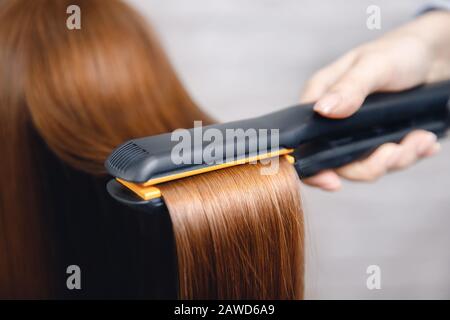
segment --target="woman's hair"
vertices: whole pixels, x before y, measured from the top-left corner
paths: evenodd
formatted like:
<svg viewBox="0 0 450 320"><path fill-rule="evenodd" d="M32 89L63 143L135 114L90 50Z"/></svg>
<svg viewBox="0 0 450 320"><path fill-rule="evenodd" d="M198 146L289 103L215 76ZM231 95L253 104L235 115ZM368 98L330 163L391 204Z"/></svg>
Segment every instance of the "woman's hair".
<svg viewBox="0 0 450 320"><path fill-rule="evenodd" d="M262 164L239 166L161 185L161 190L168 207L173 225L178 255L180 297L187 299L199 298L204 299L300 299L303 295L303 228L300 209L299 185L295 170L287 160L283 158L280 161L279 172L275 175L260 175Z"/></svg>
<svg viewBox="0 0 450 320"><path fill-rule="evenodd" d="M195 119L210 123L210 118L198 109L184 89L151 31L139 15L119 0L1 0L0 8L0 139L2 150L0 170L0 297L40 298L59 297L65 288L66 262L76 264L81 261L83 272L88 274L98 267L113 268L111 258L118 251L131 257L126 243L140 227L129 221L132 214L109 198L105 190L106 175L103 163L112 150L126 140L192 126ZM260 176L259 165L244 165L162 185L161 190L171 218L177 258L179 285L178 295L183 298L301 298L303 289L303 224L297 175L287 162L282 158L278 175ZM81 8L81 30L70 30L66 27L67 7L75 4ZM105 297L112 286L107 271L89 279L100 287L92 296ZM158 228L152 228L155 237L164 236ZM127 215L112 215L113 211L127 212ZM116 275L124 272L117 267ZM129 227L128 239L124 231Z"/></svg>

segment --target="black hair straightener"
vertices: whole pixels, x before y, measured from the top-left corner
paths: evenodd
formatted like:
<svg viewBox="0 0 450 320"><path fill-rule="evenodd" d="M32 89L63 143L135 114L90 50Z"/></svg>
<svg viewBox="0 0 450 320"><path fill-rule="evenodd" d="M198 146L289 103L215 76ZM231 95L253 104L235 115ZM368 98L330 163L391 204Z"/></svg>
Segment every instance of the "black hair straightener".
<svg viewBox="0 0 450 320"><path fill-rule="evenodd" d="M110 155L105 164L107 171L116 178L108 183L107 188L112 197L125 204L142 209L154 208L164 204L157 185L161 183L248 162L252 160L284 155L288 156L301 178L312 176L322 170L339 167L365 156L377 147L386 142L397 142L414 129L422 129L430 131L441 137L445 134L450 124L450 80L418 87L398 93L377 93L368 97L359 111L349 118L337 120L322 117L313 111L313 104L297 105L256 118L206 126L201 129L215 128L224 134L227 129L254 129L258 132L254 137L241 137L247 140L244 148L236 148L237 140L217 142L223 150L233 150L235 156L213 163L174 163L171 158L171 152L178 141L172 141L171 133L136 139L127 142L120 146ZM269 132L279 129L279 144L272 148L261 148L258 140L262 139L260 132ZM193 143L190 158L200 157L211 142ZM189 129L190 133L194 135L194 129Z"/></svg>

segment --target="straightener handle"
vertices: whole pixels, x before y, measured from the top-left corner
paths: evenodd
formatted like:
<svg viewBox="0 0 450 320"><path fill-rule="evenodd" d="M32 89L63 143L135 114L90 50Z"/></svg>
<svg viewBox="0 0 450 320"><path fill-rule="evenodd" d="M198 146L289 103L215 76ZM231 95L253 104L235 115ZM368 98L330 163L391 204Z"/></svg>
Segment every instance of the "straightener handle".
<svg viewBox="0 0 450 320"><path fill-rule="evenodd" d="M409 133L413 130L421 129L433 132L439 138L444 136L448 127L448 122L437 120L431 120L408 126L402 126L383 132L379 132L380 129L366 132L366 134L361 133L360 137L352 137L337 139L326 141L320 141L303 145L296 149L294 153L296 160L294 166L300 178L302 179L310 177L326 169L335 169L355 161L360 160L371 154L375 149L383 144L391 142L399 142Z"/></svg>
<svg viewBox="0 0 450 320"><path fill-rule="evenodd" d="M401 92L389 93L376 93L367 97L361 108L353 115L344 119L332 119L321 116L313 111L313 104L294 106L262 117L270 128L280 128L280 144L287 148L295 148L302 144L320 139L334 139L339 136L357 135L368 128L376 126L390 126L403 121L421 118L428 115L442 113L446 109L450 95L450 80L421 86Z"/></svg>

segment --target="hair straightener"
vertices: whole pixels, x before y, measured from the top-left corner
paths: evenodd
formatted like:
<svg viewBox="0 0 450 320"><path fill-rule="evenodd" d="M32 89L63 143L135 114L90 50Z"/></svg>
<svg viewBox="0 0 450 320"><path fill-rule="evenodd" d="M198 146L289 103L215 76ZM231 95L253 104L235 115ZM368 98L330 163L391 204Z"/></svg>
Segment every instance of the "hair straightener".
<svg viewBox="0 0 450 320"><path fill-rule="evenodd" d="M322 170L336 168L366 156L377 147L386 142L397 142L414 129L428 130L440 137L444 136L450 125L450 81L445 81L414 88L406 91L394 93L377 93L368 97L359 111L349 118L336 120L323 117L313 111L313 104L297 105L256 118L206 126L201 129L213 128L225 134L226 129L255 129L258 133L252 137L245 137L241 139L262 140L261 131L279 129L279 143L271 149L269 140L269 149L259 147L259 141L247 141L244 148L236 148L237 141L219 141L220 146L225 150L234 150L234 158L221 159L216 163L175 163L171 158L171 152L178 141L172 141L170 133L130 140L115 149L105 162L106 170L116 178L107 183L107 189L111 196L123 203L140 209L153 208L163 205L162 197L157 184L169 181L266 158L286 155L302 179L311 176ZM200 157L211 142L193 143L190 149L190 158ZM194 129L189 129L190 134L194 134Z"/></svg>

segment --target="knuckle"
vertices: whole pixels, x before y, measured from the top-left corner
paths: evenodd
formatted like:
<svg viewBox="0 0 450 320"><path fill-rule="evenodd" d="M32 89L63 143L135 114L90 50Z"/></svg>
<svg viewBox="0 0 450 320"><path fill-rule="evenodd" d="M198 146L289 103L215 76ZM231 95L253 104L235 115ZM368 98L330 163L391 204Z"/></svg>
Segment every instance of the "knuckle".
<svg viewBox="0 0 450 320"><path fill-rule="evenodd" d="M353 75L349 75L333 87L333 91L337 91L341 93L346 100L350 103L350 102L354 104L362 103L365 97L365 88L361 83L361 79Z"/></svg>
<svg viewBox="0 0 450 320"><path fill-rule="evenodd" d="M417 161L417 157L414 152L410 152L403 154L397 161L394 168L399 169L403 169L408 167L415 163Z"/></svg>
<svg viewBox="0 0 450 320"><path fill-rule="evenodd" d="M349 179L357 181L367 182L371 182L377 180L384 173L384 169L376 166L366 161L358 161L339 169L338 173L342 176Z"/></svg>
<svg viewBox="0 0 450 320"><path fill-rule="evenodd" d="M371 162L367 162L369 163L364 164L364 168L362 168L362 178L366 181L374 181L378 180L381 176L383 176L386 170L384 166L378 163Z"/></svg>
<svg viewBox="0 0 450 320"><path fill-rule="evenodd" d="M364 95L363 95L359 93L348 97L347 99L347 103L350 108L355 109L360 107L364 101Z"/></svg>
<svg viewBox="0 0 450 320"><path fill-rule="evenodd" d="M313 74L309 81L307 81L307 85L312 86L314 86L325 85L327 81L328 75L328 74L325 69L322 69Z"/></svg>

